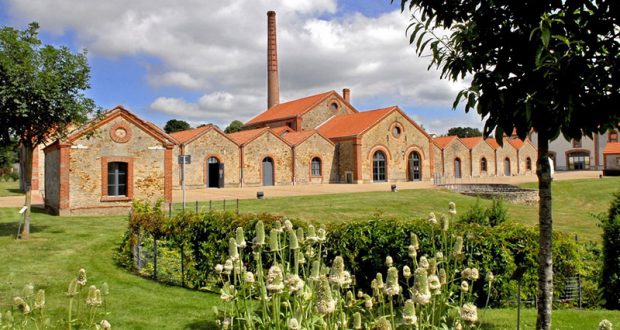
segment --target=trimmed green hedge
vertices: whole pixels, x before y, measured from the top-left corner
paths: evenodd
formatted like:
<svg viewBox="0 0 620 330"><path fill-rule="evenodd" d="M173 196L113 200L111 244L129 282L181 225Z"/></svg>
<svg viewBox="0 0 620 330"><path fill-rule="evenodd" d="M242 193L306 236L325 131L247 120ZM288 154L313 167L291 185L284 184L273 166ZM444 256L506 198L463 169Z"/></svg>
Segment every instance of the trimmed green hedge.
<svg viewBox="0 0 620 330"><path fill-rule="evenodd" d="M522 280L522 299L533 300L536 294L537 275L538 232L536 228L506 223L493 227L461 223L454 224L444 233L438 224L434 225L423 219L397 220L377 214L365 219L332 225L327 228L328 234L324 252L329 260L338 255L344 256L347 267L355 277L359 287L368 287L377 270L383 270L386 256L391 256L400 270L409 260L407 249L411 233L416 233L420 239L420 256L428 253L431 240L439 235L463 236L465 240L466 259L464 265L478 268L482 275L474 287L478 297L479 306L484 306L487 297L483 287L485 274L491 270L496 278L490 299L490 306L504 306L516 304L517 279ZM136 270L133 255L139 231L142 244L142 256L147 256L140 273L148 276L152 275L152 232L159 236L158 255L167 257L158 259L158 279L180 285L180 252L183 248L185 285L193 288L213 288L215 281L214 266L225 261L228 249L228 238L233 236L237 227L243 227L249 244L253 240L256 221L263 220L267 232L275 225L282 222L284 218L267 214L241 214L215 212L192 214L179 214L163 221L157 210L137 211L130 219L129 230L118 249L117 262L128 269ZM595 255L596 250L577 244L570 236L555 233L553 245L555 278L555 293L558 300L566 285L567 279L592 266L592 260L598 260ZM582 277L583 287L597 288L597 278ZM295 226L307 227L307 223L297 220L291 220ZM149 214L153 215L155 226L145 222ZM596 304L595 293L591 301L584 301L584 306ZM176 262L164 262L174 255L179 256ZM251 253L251 243L244 250L245 257Z"/></svg>
<svg viewBox="0 0 620 330"><path fill-rule="evenodd" d="M601 286L604 291L604 297L606 301L605 308L612 309L620 309L620 192L615 194L610 206L607 216L601 216L603 231L603 253L604 257L603 268L603 273Z"/></svg>

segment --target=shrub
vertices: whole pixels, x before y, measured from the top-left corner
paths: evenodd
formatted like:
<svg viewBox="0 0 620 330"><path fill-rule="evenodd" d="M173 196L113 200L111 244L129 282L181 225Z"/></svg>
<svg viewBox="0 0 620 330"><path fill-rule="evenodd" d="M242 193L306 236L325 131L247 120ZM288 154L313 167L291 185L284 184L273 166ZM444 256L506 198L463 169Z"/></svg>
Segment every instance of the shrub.
<svg viewBox="0 0 620 330"><path fill-rule="evenodd" d="M508 218L508 211L504 204L503 198L493 198L491 206L486 210L486 215L488 219L490 226L496 226L506 222Z"/></svg>
<svg viewBox="0 0 620 330"><path fill-rule="evenodd" d="M603 236L603 254L604 258L603 265L603 273L601 286L604 291L604 297L606 301L606 308L611 309L620 309L620 192L615 194L610 206L608 214L606 218L602 218Z"/></svg>
<svg viewBox="0 0 620 330"><path fill-rule="evenodd" d="M508 218L508 212L505 206L502 198L493 198L491 205L485 210L480 203L480 199L477 197L476 203L471 206L469 210L459 217L459 221L466 223L490 226L496 226L505 222Z"/></svg>
<svg viewBox="0 0 620 330"><path fill-rule="evenodd" d="M408 258L408 251L402 249L409 243L411 233L418 235L420 248L430 258L434 256L434 244L443 240L459 236L465 237L465 265L492 271L495 275L495 282L489 297L481 282L474 286L476 303L483 306L489 298L489 305L496 306L512 305L516 302L517 280L521 281L523 298L535 298L537 285L537 265L538 233L535 227L506 223L493 227L485 225L454 222L454 216L441 214L437 217L433 214L426 219L395 220L377 213L367 218L327 225L328 239L324 244L324 256L329 260L342 255L345 263L355 277L358 288L369 289L377 269L382 269L387 255L393 258L395 267L402 268ZM163 251L157 253L173 259L178 256L178 261L171 260L169 265L158 259L158 272L176 284L180 277L165 273L180 269L180 250L183 249L185 284L190 287L215 289L219 276L213 272L214 267L226 261L227 238L240 226L248 237L254 237L256 222L263 221L266 232L281 225L287 219L267 214L240 214L212 212L195 214L190 213L180 214L164 222L164 235L158 249ZM582 258L595 261L594 250L588 250L566 235L555 233L553 243L556 298L562 293L569 279L585 268ZM135 234L128 234L119 248L116 259L119 264L134 266ZM147 257L141 272L145 276L151 276L151 238L146 230L141 230L142 255ZM306 223L292 219L292 224L306 228ZM249 253L242 256L245 265L252 261ZM597 288L596 281L590 280L591 290ZM271 256L266 254L264 262L269 264Z"/></svg>

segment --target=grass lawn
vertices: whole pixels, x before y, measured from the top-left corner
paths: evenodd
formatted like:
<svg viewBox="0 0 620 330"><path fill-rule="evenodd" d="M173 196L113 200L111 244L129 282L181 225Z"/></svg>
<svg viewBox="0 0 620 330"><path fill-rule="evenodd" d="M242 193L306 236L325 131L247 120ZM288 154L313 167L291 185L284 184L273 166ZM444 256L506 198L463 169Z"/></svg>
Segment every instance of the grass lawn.
<svg viewBox="0 0 620 330"><path fill-rule="evenodd" d="M24 194L19 190L19 181L6 181L0 180L0 197L15 196L20 196Z"/></svg>
<svg viewBox="0 0 620 330"><path fill-rule="evenodd" d="M109 319L115 329L210 329L215 327L211 307L220 303L217 295L167 286L130 274L114 265L112 259L113 252L126 227L126 217L56 217L40 213L33 213L31 241L18 241L14 239L17 229L17 209L0 207L0 312L10 308L13 296L20 293L25 283L34 283L36 288L46 289L48 313L59 318L66 317L64 313L68 300L65 295L69 281L76 276L79 268L87 269L88 284L99 285L105 281L110 285L110 294L108 301ZM430 211L446 210L448 201L455 201L461 213L476 199L438 190L412 190L395 193L368 193L270 199L259 201L241 201L241 211L269 211L315 221L343 221L379 211L396 216L425 215ZM554 186L556 214L555 227L562 230L578 229L582 236L595 239L600 232L595 220L589 218L588 213L605 211L611 193L620 187L620 178L612 179L556 182ZM554 312L554 329L595 329L600 319L607 318L616 325L620 324L620 312L560 310ZM485 329L515 329L516 312L513 308L482 311L478 314ZM510 206L510 212L515 220L527 223L536 223L536 207ZM535 311L530 309L523 312L522 329L532 328L535 321Z"/></svg>
<svg viewBox="0 0 620 330"><path fill-rule="evenodd" d="M316 222L324 222L347 221L358 218L363 218L376 212L400 218L415 216L426 217L429 212L446 212L449 200L456 203L458 212L464 212L475 202L476 198L437 189L425 190L404 190L396 193L380 192L268 198L264 200L240 200L240 212L268 212ZM600 241L601 230L598 226L598 220L591 216L595 213L606 212L613 192L620 191L620 177L610 178L553 182L554 229L560 231L579 235L581 240ZM532 225L538 224L538 205L520 205L507 203L510 218L516 222ZM213 201L212 208L223 209L222 202ZM227 209L233 210L236 206L234 201L227 201ZM480 200L485 207L491 204L489 200ZM208 208L208 203L200 203L199 208ZM536 188L536 183L524 185L529 188ZM189 207L193 208L195 204L189 203ZM181 208L180 204L174 207Z"/></svg>

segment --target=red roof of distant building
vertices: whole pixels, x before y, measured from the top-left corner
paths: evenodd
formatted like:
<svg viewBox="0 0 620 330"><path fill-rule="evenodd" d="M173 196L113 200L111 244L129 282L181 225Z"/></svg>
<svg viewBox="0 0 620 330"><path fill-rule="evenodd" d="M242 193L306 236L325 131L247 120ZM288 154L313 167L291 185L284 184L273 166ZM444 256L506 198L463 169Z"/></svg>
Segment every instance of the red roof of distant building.
<svg viewBox="0 0 620 330"><path fill-rule="evenodd" d="M213 126L209 125L208 125L196 128L182 131L175 132L168 134L175 138L179 143L183 143L189 140L207 130L211 128Z"/></svg>
<svg viewBox="0 0 620 330"><path fill-rule="evenodd" d="M286 126L282 126L273 128L272 129L277 135L282 136L283 133L285 132L289 132L293 131L290 127Z"/></svg>
<svg viewBox="0 0 620 330"><path fill-rule="evenodd" d="M493 149L499 149L500 147L501 146L497 143L496 139L492 138L487 138L486 141Z"/></svg>
<svg viewBox="0 0 620 330"><path fill-rule="evenodd" d="M510 144L518 150L519 150L523 147L524 143L525 142L520 139L516 138L509 138L508 141Z"/></svg>
<svg viewBox="0 0 620 330"><path fill-rule="evenodd" d="M375 124L386 115L398 107L395 106L385 108L361 112L340 116L336 116L318 128L318 131L323 135L328 138L351 137L360 135Z"/></svg>
<svg viewBox="0 0 620 330"><path fill-rule="evenodd" d="M449 136L437 137L433 139L434 143L441 149L445 148L447 145L455 139L457 139L459 138L455 135L451 135L453 136Z"/></svg>
<svg viewBox="0 0 620 330"><path fill-rule="evenodd" d="M317 132L314 130L304 130L306 131L293 132L289 132L284 135L283 138L292 145L296 145L299 144L304 141L311 136Z"/></svg>
<svg viewBox="0 0 620 330"><path fill-rule="evenodd" d="M620 142L608 142L605 147L603 151L603 154L620 154Z"/></svg>
<svg viewBox="0 0 620 330"><path fill-rule="evenodd" d="M260 135L269 130L269 128L264 127L266 128L262 128L247 130L245 130L233 133L227 134L230 138L238 144L240 145L245 144L251 141Z"/></svg>
<svg viewBox="0 0 620 330"><path fill-rule="evenodd" d="M480 143L484 141L482 137L469 137L465 138L461 138L461 141L466 145L468 149L472 149L478 145Z"/></svg>
<svg viewBox="0 0 620 330"><path fill-rule="evenodd" d="M336 92L332 91L306 97L291 101L275 105L257 116L248 121L245 125L250 125L262 122L267 122L280 119L293 118L301 115L324 99L329 95Z"/></svg>

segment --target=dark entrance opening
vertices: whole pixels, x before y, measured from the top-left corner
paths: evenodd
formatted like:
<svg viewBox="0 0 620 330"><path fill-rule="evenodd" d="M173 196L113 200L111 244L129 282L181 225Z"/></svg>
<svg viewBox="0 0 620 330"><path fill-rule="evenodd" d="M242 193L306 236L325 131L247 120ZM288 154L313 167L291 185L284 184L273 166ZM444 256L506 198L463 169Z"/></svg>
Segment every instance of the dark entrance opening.
<svg viewBox="0 0 620 330"><path fill-rule="evenodd" d="M222 188L224 185L224 164L220 163L218 159L214 157L210 157L207 161L207 188Z"/></svg>

